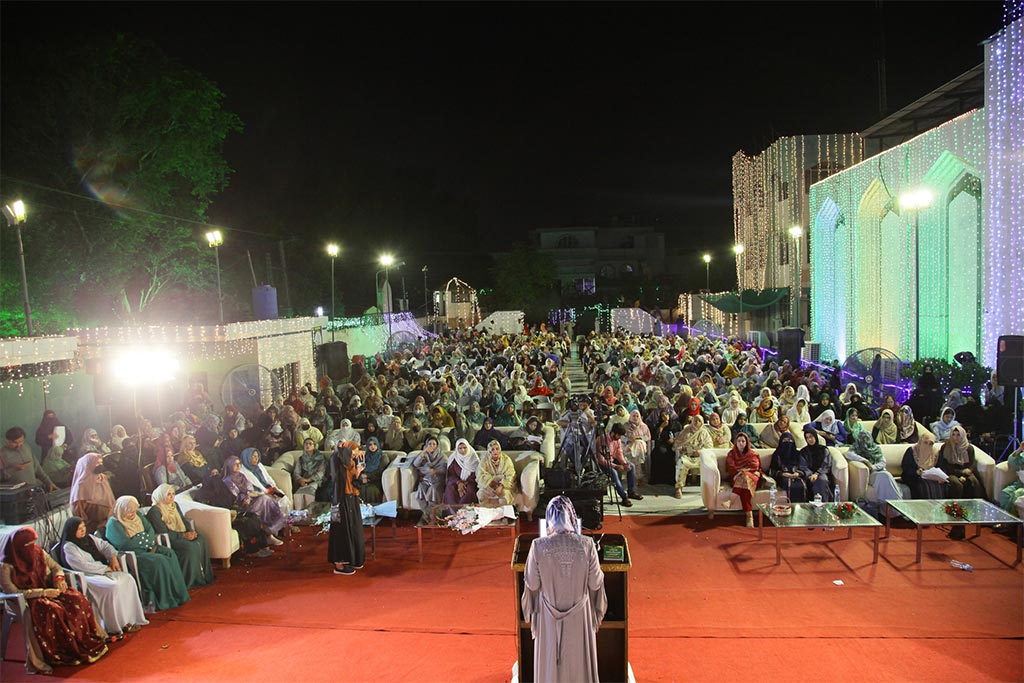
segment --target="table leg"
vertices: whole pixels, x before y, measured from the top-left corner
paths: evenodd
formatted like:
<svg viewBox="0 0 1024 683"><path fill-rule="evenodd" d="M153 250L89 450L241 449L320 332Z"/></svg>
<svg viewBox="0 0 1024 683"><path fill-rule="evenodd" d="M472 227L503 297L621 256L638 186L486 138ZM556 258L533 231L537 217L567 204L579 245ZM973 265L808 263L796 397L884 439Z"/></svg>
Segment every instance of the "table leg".
<svg viewBox="0 0 1024 683"><path fill-rule="evenodd" d="M873 552L873 564L877 564L878 560L879 550L879 542L880 528L876 525L873 529L873 542L874 547Z"/></svg>
<svg viewBox="0 0 1024 683"><path fill-rule="evenodd" d="M376 560L376 524L371 526L371 554L374 561Z"/></svg>
<svg viewBox="0 0 1024 683"><path fill-rule="evenodd" d="M921 558L922 538L923 528L921 524L918 524L916 534L916 556L915 563L921 563Z"/></svg>
<svg viewBox="0 0 1024 683"><path fill-rule="evenodd" d="M780 533L780 527L776 527L776 566L781 565L781 556Z"/></svg>
<svg viewBox="0 0 1024 683"><path fill-rule="evenodd" d="M758 508L759 515L758 528L758 540L761 541L763 540L763 528L764 514L762 509Z"/></svg>
<svg viewBox="0 0 1024 683"><path fill-rule="evenodd" d="M890 535L891 529L891 517L892 507L886 503L883 502L886 508L886 520L885 529L886 529L884 538L888 539Z"/></svg>
<svg viewBox="0 0 1024 683"><path fill-rule="evenodd" d="M423 540L422 536L423 532L423 527L417 527L418 544L419 556L419 562L422 563L423 559Z"/></svg>
<svg viewBox="0 0 1024 683"><path fill-rule="evenodd" d="M972 538L978 538L981 534L981 526L983 526L979 524L975 524L971 526L973 526L975 532Z"/></svg>
<svg viewBox="0 0 1024 683"><path fill-rule="evenodd" d="M397 520L393 517L391 523L393 534L393 538L397 538Z"/></svg>
<svg viewBox="0 0 1024 683"><path fill-rule="evenodd" d="M848 529L847 540L852 539L853 529L852 527L848 527Z"/></svg>

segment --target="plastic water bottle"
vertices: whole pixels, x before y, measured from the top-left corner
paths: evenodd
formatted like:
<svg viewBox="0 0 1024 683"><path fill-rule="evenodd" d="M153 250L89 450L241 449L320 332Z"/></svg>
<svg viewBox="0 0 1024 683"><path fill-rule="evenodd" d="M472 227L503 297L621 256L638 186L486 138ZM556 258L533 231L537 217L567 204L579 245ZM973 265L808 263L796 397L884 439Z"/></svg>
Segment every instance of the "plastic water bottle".
<svg viewBox="0 0 1024 683"><path fill-rule="evenodd" d="M951 560L951 565L956 568L966 571L973 571L974 567L967 563L962 562L955 560Z"/></svg>
<svg viewBox="0 0 1024 683"><path fill-rule="evenodd" d="M840 488L838 484L834 485L833 498L833 502L837 503L840 502Z"/></svg>
<svg viewBox="0 0 1024 683"><path fill-rule="evenodd" d="M772 484L770 488L769 497L769 503L771 508L774 508L776 501L776 496L777 488L775 484Z"/></svg>

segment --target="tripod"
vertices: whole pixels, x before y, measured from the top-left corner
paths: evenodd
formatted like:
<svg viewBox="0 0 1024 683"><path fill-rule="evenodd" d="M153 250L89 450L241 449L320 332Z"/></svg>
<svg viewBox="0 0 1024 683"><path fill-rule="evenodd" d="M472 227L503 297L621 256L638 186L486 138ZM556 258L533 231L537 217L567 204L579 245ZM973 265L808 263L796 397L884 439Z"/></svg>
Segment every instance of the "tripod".
<svg viewBox="0 0 1024 683"><path fill-rule="evenodd" d="M1001 462L1007 459L1011 453L1021 446L1020 431L1020 416L1019 411L1021 399L1021 388L1016 386L1006 387L1012 389L1013 413L1012 434L1008 436L1008 443L998 458L996 458L996 463Z"/></svg>
<svg viewBox="0 0 1024 683"><path fill-rule="evenodd" d="M569 464L568 460L569 456L567 445L572 444L572 470L575 478L582 479L587 470L593 471L597 469L596 457L593 449L593 438L588 435L584 422L587 418L584 414L570 412L565 430L555 460L555 465L567 469Z"/></svg>

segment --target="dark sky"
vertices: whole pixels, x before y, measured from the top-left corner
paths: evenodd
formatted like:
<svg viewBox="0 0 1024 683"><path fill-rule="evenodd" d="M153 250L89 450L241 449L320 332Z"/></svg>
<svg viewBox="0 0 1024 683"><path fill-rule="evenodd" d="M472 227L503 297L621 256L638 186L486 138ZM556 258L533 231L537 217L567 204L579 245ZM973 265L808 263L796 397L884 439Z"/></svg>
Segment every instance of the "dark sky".
<svg viewBox="0 0 1024 683"><path fill-rule="evenodd" d="M780 135L861 130L877 120L876 54L883 26L891 112L983 61L981 41L1001 27L1001 2L885 2L880 14L875 2L503 4L180 3L4 3L2 7L4 53L39 35L65 34L82 41L100 32L129 32L153 40L172 56L216 81L247 128L225 147L236 173L209 213L214 222L268 233L300 236L318 245L326 234L365 252L381 245L412 254L464 252L510 243L530 228L607 223L615 215L667 225L676 244L691 240L699 247L728 242L731 231L731 156L740 149L756 153Z"/></svg>

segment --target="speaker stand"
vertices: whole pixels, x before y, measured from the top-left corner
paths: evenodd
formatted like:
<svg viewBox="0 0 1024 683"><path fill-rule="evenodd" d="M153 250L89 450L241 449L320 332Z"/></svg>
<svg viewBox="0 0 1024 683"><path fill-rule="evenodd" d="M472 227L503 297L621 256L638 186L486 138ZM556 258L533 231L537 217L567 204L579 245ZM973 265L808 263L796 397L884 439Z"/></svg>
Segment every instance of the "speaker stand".
<svg viewBox="0 0 1024 683"><path fill-rule="evenodd" d="M1021 393L1022 389L1019 387L1006 387L1012 389L1013 411L1013 421L1012 425L1013 433L1009 437L1007 445L1004 450L996 460L997 463L1005 460L1016 450L1021 447L1021 426L1019 409L1021 400Z"/></svg>

